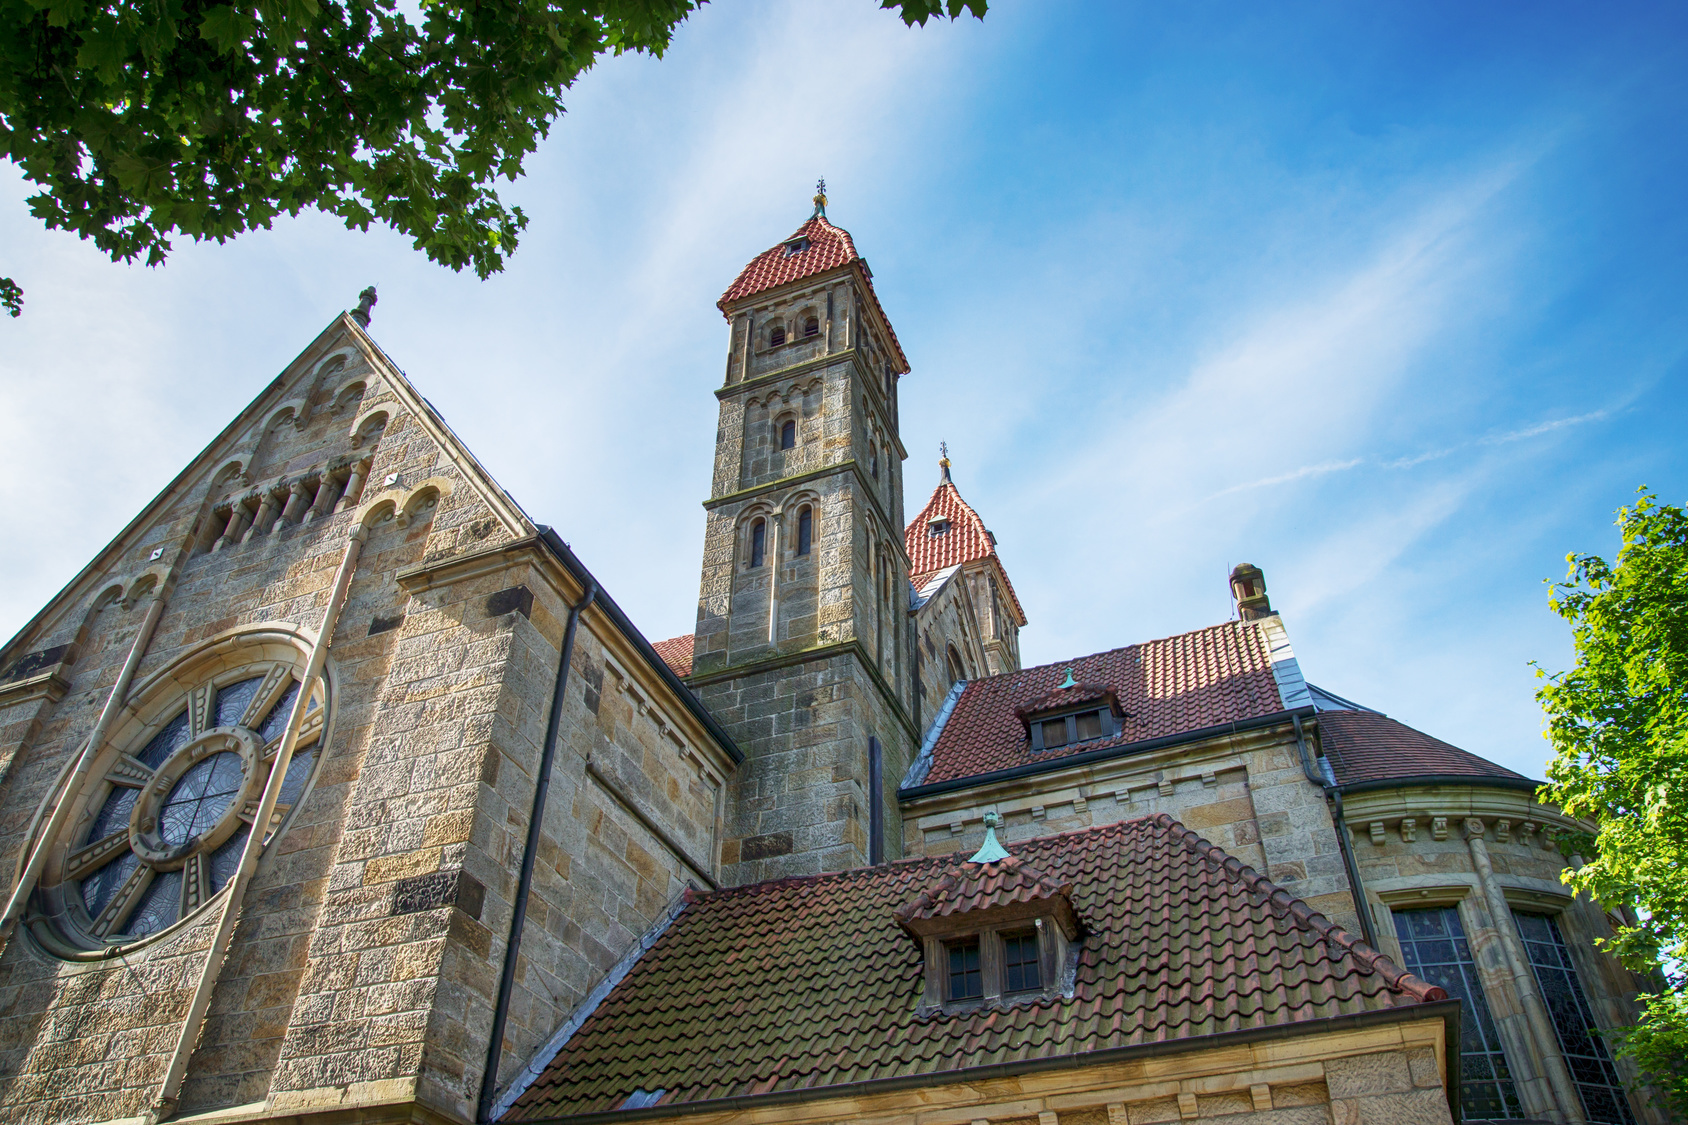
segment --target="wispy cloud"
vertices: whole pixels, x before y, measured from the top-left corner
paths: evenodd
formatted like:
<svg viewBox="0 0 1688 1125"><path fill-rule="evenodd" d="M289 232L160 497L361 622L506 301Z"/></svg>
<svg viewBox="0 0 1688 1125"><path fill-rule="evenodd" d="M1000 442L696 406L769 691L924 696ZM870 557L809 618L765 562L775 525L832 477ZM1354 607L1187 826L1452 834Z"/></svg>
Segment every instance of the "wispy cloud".
<svg viewBox="0 0 1688 1125"><path fill-rule="evenodd" d="M1210 499L1214 499L1239 492L1297 481L1355 468L1365 463L1364 458L1355 458L1349 460L1310 465L1288 472L1232 486L1214 494Z"/></svg>

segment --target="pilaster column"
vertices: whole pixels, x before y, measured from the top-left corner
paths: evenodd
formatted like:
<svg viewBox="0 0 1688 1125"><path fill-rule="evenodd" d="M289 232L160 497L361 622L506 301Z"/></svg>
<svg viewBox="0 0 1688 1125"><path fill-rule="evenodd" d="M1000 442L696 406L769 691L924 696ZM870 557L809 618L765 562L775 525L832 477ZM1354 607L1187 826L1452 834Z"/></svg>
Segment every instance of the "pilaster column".
<svg viewBox="0 0 1688 1125"><path fill-rule="evenodd" d="M343 512L351 509L358 503L367 476L372 466L372 460L366 459L357 462L352 466L346 488L335 509L336 512Z"/></svg>
<svg viewBox="0 0 1688 1125"><path fill-rule="evenodd" d="M301 480L293 485L280 517L282 522L291 523L299 522L309 491L305 482Z"/></svg>
<svg viewBox="0 0 1688 1125"><path fill-rule="evenodd" d="M1523 1005L1542 1065L1559 1106L1562 1119L1572 1125L1584 1125L1586 1120L1580 1099L1558 1041L1557 1035L1539 991L1503 890L1496 879L1484 838L1485 824L1480 818L1466 818L1464 826L1475 873L1512 972L1515 988Z"/></svg>
<svg viewBox="0 0 1688 1125"><path fill-rule="evenodd" d="M258 511L244 537L244 541L248 541L266 534L268 530L279 505L276 499L276 494L272 491L266 491L263 495Z"/></svg>
<svg viewBox="0 0 1688 1125"><path fill-rule="evenodd" d="M778 599L779 577L784 560L781 551L781 539L782 513L773 513L769 519L769 532L768 557L770 561L768 639L770 644L777 644Z"/></svg>
<svg viewBox="0 0 1688 1125"><path fill-rule="evenodd" d="M220 550L229 545L240 542L246 526L245 520L247 514L243 503L237 502L232 505L230 515L223 534L217 539L212 548L213 553Z"/></svg>
<svg viewBox="0 0 1688 1125"><path fill-rule="evenodd" d="M302 522L309 523L333 512L336 500L340 497L340 484L330 472L324 472L321 478L314 503L304 516Z"/></svg>

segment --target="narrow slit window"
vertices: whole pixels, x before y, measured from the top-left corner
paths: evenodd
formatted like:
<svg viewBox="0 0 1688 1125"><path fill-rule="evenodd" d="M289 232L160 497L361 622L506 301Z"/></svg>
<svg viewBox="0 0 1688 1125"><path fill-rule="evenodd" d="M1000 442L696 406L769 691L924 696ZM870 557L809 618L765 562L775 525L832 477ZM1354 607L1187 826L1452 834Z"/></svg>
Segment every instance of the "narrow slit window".
<svg viewBox="0 0 1688 1125"><path fill-rule="evenodd" d="M1041 989L1040 962L1037 935L1035 931L1004 935L1004 992L1016 992Z"/></svg>
<svg viewBox="0 0 1688 1125"><path fill-rule="evenodd" d="M873 479L877 480L879 475L878 458L878 453L876 447L870 444L869 451L869 466L870 474Z"/></svg>
<svg viewBox="0 0 1688 1125"><path fill-rule="evenodd" d="M776 326L770 330L769 337L769 345L775 347L783 345L786 341L786 329L782 326Z"/></svg>
<svg viewBox="0 0 1688 1125"><path fill-rule="evenodd" d="M804 321L803 334L805 338L813 337L819 334L819 322L817 317L811 316Z"/></svg>
<svg viewBox="0 0 1688 1125"><path fill-rule="evenodd" d="M1427 982L1441 987L1461 1003L1460 1070L1460 1099L1467 1119L1505 1119L1525 1116L1456 906L1393 911L1393 922L1407 968Z"/></svg>
<svg viewBox="0 0 1688 1125"><path fill-rule="evenodd" d="M785 420L780 427L779 446L781 450L790 450L794 448L796 443L796 425L794 420Z"/></svg>
<svg viewBox="0 0 1688 1125"><path fill-rule="evenodd" d="M812 508L804 507L799 514L798 520L796 553L800 556L808 555L811 551L812 537Z"/></svg>
<svg viewBox="0 0 1688 1125"><path fill-rule="evenodd" d="M1623 1085L1582 988L1576 968L1554 916L1514 910L1513 915L1529 961L1589 1121L1606 1125L1633 1125L1634 1120Z"/></svg>
<svg viewBox="0 0 1688 1125"><path fill-rule="evenodd" d="M766 539L766 522L759 519L753 524L751 534L750 567L755 568L761 567L764 563Z"/></svg>
<svg viewBox="0 0 1688 1125"><path fill-rule="evenodd" d="M983 987L979 940L975 938L970 940L952 943L947 947L949 963L949 999L953 1001L983 997Z"/></svg>

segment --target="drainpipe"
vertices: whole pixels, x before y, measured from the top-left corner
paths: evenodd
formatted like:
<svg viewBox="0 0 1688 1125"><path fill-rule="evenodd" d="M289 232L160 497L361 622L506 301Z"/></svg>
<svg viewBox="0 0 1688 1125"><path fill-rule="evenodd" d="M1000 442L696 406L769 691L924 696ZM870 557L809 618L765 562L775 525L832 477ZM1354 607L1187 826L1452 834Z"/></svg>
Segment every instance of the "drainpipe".
<svg viewBox="0 0 1688 1125"><path fill-rule="evenodd" d="M574 642L581 613L594 601L598 592L596 581L588 577L582 600L570 608L566 624L544 741L513 907L513 911L477 1107L477 1121L484 1124L491 1121L497 1090L497 1078L533 873L557 745Z"/></svg>
<svg viewBox="0 0 1688 1125"><path fill-rule="evenodd" d="M138 666L148 648L164 609L182 559L180 554L161 581L152 591L149 604L118 677L80 755L73 760L73 768L61 773L50 799L55 801L20 877L0 918L0 947L4 946L13 932L44 865L53 842L58 838L74 804L70 797L79 790L111 727L120 713Z"/></svg>
<svg viewBox="0 0 1688 1125"><path fill-rule="evenodd" d="M1480 818L1466 818L1465 825L1468 845L1479 884L1511 971L1515 988L1522 1002L1551 1086L1566 1120L1573 1125L1582 1125L1586 1121L1581 1102L1548 1012L1536 985L1534 974L1521 943L1503 890L1496 879L1484 838L1485 824Z"/></svg>
<svg viewBox="0 0 1688 1125"><path fill-rule="evenodd" d="M1293 719L1299 756L1306 777L1321 788L1333 802L1335 827L1339 849L1350 884L1351 894L1363 940L1374 950L1380 949L1377 939L1369 905L1353 851L1344 813L1341 787L1331 784L1317 772L1306 744L1301 715L1296 715Z"/></svg>
<svg viewBox="0 0 1688 1125"><path fill-rule="evenodd" d="M231 880L214 934L157 1099L146 1116L147 1125L153 1125L171 1115L176 1107L189 1058L199 1037L202 1023L222 971L243 900L266 842L267 830L308 709L309 696L324 667L335 626L344 605L366 533L361 524L351 529L316 641L312 646L276 757L251 824L236 873Z"/></svg>

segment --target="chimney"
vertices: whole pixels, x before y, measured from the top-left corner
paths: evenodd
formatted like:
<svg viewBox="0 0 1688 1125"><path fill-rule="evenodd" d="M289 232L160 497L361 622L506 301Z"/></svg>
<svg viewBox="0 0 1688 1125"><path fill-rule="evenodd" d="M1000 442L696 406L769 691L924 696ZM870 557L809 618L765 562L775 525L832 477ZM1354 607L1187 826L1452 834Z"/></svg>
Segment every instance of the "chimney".
<svg viewBox="0 0 1688 1125"><path fill-rule="evenodd" d="M1263 572L1253 564L1243 563L1233 568L1230 577L1231 590L1241 619L1246 621L1276 615L1269 602Z"/></svg>

